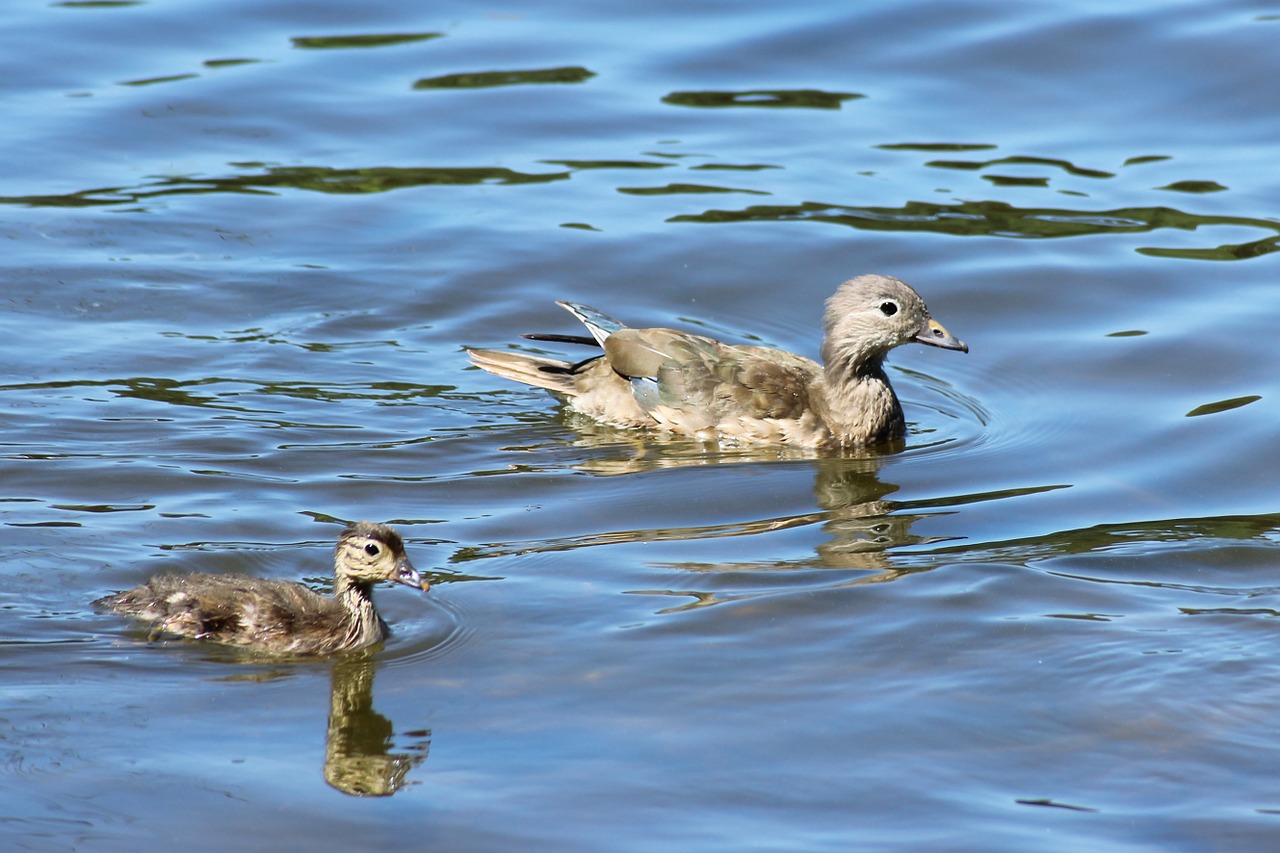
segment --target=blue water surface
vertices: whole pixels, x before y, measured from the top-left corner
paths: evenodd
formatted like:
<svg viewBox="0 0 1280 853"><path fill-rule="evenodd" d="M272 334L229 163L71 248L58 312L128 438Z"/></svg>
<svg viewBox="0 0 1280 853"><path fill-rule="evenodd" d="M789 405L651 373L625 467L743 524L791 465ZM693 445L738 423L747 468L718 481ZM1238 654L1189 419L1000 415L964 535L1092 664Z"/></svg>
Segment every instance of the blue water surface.
<svg viewBox="0 0 1280 853"><path fill-rule="evenodd" d="M1 10L0 289L0 839L5 849L110 851L181 845L183 849L1236 851L1272 849L1280 818L1276 747L1280 392L1271 347L1279 309L1280 10L1259 2L533 3L513 7L325 0L22 0ZM889 363L911 427L904 445L838 454L731 447L609 429L563 413L548 396L468 367L464 347L517 345L521 332L578 332L555 299L588 302L633 325L668 325L817 356L822 305L840 281L867 271L904 277L971 354L906 346ZM395 633L383 649L338 660L287 662L161 639L90 604L159 570L253 573L325 586L340 524L362 517L396 524L432 590L382 589L377 601Z"/></svg>

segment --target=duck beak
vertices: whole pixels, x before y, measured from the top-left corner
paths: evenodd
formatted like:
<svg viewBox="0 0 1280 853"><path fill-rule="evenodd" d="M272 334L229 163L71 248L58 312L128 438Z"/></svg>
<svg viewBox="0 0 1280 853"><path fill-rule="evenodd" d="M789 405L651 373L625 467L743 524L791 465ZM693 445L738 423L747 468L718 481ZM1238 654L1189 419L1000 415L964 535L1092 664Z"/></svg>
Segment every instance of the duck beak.
<svg viewBox="0 0 1280 853"><path fill-rule="evenodd" d="M930 318L915 336L914 341L946 349L956 350L967 353L969 348L965 343L952 335L938 322Z"/></svg>
<svg viewBox="0 0 1280 853"><path fill-rule="evenodd" d="M409 586L425 591L429 588L429 582L424 581L407 557L402 557L397 560L393 571L387 579L393 582Z"/></svg>

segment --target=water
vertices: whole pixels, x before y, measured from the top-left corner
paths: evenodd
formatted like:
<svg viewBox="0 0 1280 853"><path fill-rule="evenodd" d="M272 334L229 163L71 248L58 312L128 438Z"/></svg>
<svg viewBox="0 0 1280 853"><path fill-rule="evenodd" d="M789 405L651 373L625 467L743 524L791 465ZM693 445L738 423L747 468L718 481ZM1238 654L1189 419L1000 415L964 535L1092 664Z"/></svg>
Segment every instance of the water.
<svg viewBox="0 0 1280 853"><path fill-rule="evenodd" d="M1274 633L1280 611L1275 372L1278 27L1276 10L1254 2L733 4L540 4L508 8L449 4L153 1L12 3L0 14L2 294L0 369L1 838L6 849L111 851L178 843L189 849L647 849L1270 850L1277 827ZM592 303L630 323L676 325L815 354L822 302L842 279L873 270L910 280L971 355L914 347L894 352L891 372L913 428L904 449L826 457L629 436L564 417L546 396L467 368L462 346L503 346L524 331L576 331L555 298ZM391 520L436 584L428 595L381 589L378 602L397 633L380 652L336 662L278 663L191 644L160 643L88 603L160 570L237 571L322 583L340 520Z"/></svg>

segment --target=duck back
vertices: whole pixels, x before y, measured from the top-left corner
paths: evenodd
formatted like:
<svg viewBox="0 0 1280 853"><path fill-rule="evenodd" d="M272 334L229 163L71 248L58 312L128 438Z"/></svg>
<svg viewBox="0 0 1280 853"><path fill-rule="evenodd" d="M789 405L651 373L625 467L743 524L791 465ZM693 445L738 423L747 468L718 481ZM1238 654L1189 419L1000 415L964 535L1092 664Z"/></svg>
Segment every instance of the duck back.
<svg viewBox="0 0 1280 853"><path fill-rule="evenodd" d="M311 654L333 652L348 647L352 619L337 601L318 594L299 583L259 578L245 575L165 574L153 578L138 587L101 599L97 604L113 611L152 621L152 635L168 635L259 648L272 652ZM378 642L386 635L384 629L368 642Z"/></svg>

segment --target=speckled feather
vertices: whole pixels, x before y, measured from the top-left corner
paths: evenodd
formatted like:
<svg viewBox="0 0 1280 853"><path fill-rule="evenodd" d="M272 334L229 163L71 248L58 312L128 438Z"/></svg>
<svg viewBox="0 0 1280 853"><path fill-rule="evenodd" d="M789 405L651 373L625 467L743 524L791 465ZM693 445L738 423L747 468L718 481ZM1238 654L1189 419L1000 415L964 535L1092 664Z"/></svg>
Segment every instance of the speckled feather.
<svg viewBox="0 0 1280 853"><path fill-rule="evenodd" d="M108 610L150 621L154 638L167 635L246 647L274 654L317 655L352 650L384 641L389 630L374 607L370 589L376 581L386 580L426 589L406 555L399 535L387 525L358 522L344 530L335 549L335 597L325 597L299 583L235 574L161 574L136 587L101 599L94 603Z"/></svg>

